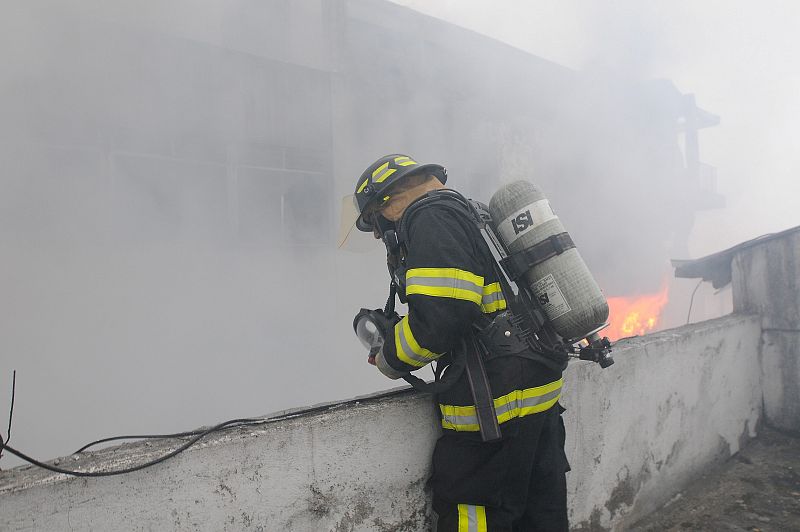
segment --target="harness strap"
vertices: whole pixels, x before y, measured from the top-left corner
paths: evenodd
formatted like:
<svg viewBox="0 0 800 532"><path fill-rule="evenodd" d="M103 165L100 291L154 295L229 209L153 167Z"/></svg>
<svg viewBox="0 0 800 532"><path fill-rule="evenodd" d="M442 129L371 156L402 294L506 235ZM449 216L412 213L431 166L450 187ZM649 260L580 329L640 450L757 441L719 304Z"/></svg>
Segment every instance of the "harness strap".
<svg viewBox="0 0 800 532"><path fill-rule="evenodd" d="M428 383L409 372L402 376L405 381L417 390L424 393L437 394L446 392L459 380L465 369L466 363L463 356L457 357L447 355L451 360L450 364L444 365L442 359L439 359L435 372L435 382ZM442 371L447 370L442 378Z"/></svg>
<svg viewBox="0 0 800 532"><path fill-rule="evenodd" d="M502 438L490 384L485 370L484 361L500 356L517 356L535 361L553 369L563 370L562 363L532 349L525 343L522 349L500 350L485 349L476 338L476 332L469 333L468 338L462 340L462 356L454 358L444 377L432 383L428 383L409 373L402 377L416 389L428 393L441 393L451 388L465 370L476 410L476 415L483 442L495 441ZM516 306L520 304L514 294L499 264L493 257L478 225L482 221L475 217L475 211L469 201L455 191L443 190L430 193L413 203L406 211L399 224L397 233L400 244L404 245L409 222L415 212L432 202L444 200L439 204L456 214L455 218L484 244L487 262L491 265L510 306ZM536 245L542 251L531 257L529 253L522 254L529 258L541 262L570 248L575 246L567 233L563 233L544 241L545 246ZM531 266L519 266L523 274ZM525 314L519 311L520 316Z"/></svg>
<svg viewBox="0 0 800 532"><path fill-rule="evenodd" d="M487 442L499 440L502 436L497 417L491 388L483 362L483 356L473 334L471 334L467 343L472 345L466 345L466 371L475 406L476 413L482 441Z"/></svg>
<svg viewBox="0 0 800 532"><path fill-rule="evenodd" d="M568 250L576 247L570 235L566 231L552 236L528 248L516 252L501 260L503 266L511 277L515 281L524 275L530 268L539 264Z"/></svg>

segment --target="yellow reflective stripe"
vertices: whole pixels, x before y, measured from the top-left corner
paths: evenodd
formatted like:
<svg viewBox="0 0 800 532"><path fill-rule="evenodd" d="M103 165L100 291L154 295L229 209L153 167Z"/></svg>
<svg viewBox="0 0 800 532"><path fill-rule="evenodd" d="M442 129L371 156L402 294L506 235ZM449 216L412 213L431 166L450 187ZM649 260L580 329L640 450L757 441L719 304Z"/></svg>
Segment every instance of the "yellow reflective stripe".
<svg viewBox="0 0 800 532"><path fill-rule="evenodd" d="M483 291L483 277L468 271L455 268L412 268L406 274L406 295L425 295L435 297L445 297L470 301L478 305L482 303Z"/></svg>
<svg viewBox="0 0 800 532"><path fill-rule="evenodd" d="M407 315L402 321L404 335L412 351L418 355L428 359L434 359L442 355L433 352L425 348L421 347L415 338L411 330Z"/></svg>
<svg viewBox="0 0 800 532"><path fill-rule="evenodd" d="M413 160L406 156L402 156L404 157L398 157L394 159L394 161L397 165L402 166L407 166L419 164L417 162Z"/></svg>
<svg viewBox="0 0 800 532"><path fill-rule="evenodd" d="M484 286L483 295L488 296L498 293L502 293L502 288L499 282L495 282Z"/></svg>
<svg viewBox="0 0 800 532"><path fill-rule="evenodd" d="M450 417L455 416L467 416L474 415L476 411L474 406L468 406L446 405L440 404L440 409L442 413Z"/></svg>
<svg viewBox="0 0 800 532"><path fill-rule="evenodd" d="M396 172L396 169L388 169L389 162L388 161L372 172L372 178L374 183L380 183Z"/></svg>
<svg viewBox="0 0 800 532"><path fill-rule="evenodd" d="M480 296L469 290L447 287L434 287L416 286L408 285L406 293L408 295L425 295L433 297L443 297L470 301L476 304L480 304Z"/></svg>
<svg viewBox="0 0 800 532"><path fill-rule="evenodd" d="M395 334L395 342L396 354L399 360L409 365L416 367L421 367L425 365L423 362L416 361L410 357L408 352L404 349L402 345L401 334L401 327L395 326L394 330Z"/></svg>
<svg viewBox="0 0 800 532"><path fill-rule="evenodd" d="M466 270L462 270L455 268L412 268L407 271L406 275L406 279L417 277L433 277L450 278L462 280L470 282L483 288L483 284L484 278Z"/></svg>
<svg viewBox="0 0 800 532"><path fill-rule="evenodd" d="M388 169L382 174L376 178L374 178L374 182L377 183L383 182L385 180L390 176L398 170L395 169Z"/></svg>
<svg viewBox="0 0 800 532"><path fill-rule="evenodd" d="M396 327L395 325L395 340L396 352L399 359L407 364L417 367L421 367L441 356L441 355L420 346L412 333L408 319L406 315Z"/></svg>
<svg viewBox="0 0 800 532"><path fill-rule="evenodd" d="M476 506L477 522L477 532L488 532L486 514L486 510L484 506Z"/></svg>
<svg viewBox="0 0 800 532"><path fill-rule="evenodd" d="M458 512L458 532L469 532L469 524L468 505L464 504L457 504Z"/></svg>
<svg viewBox="0 0 800 532"><path fill-rule="evenodd" d="M491 313L508 308L502 292L502 288L499 282L495 282L488 285L484 286L482 299L481 308L484 313Z"/></svg>
<svg viewBox="0 0 800 532"><path fill-rule="evenodd" d="M485 506L462 504L457 504L458 518L458 532L487 532L487 523Z"/></svg>
<svg viewBox="0 0 800 532"><path fill-rule="evenodd" d="M481 307L483 313L489 314L497 311L507 309L507 304L504 299L488 304L483 304Z"/></svg>
<svg viewBox="0 0 800 532"><path fill-rule="evenodd" d="M507 411L502 414L498 414L498 423L502 423L518 417L522 417L546 411L555 405L560 398L560 394L559 394L548 401L525 407L517 407Z"/></svg>
<svg viewBox="0 0 800 532"><path fill-rule="evenodd" d="M364 182L360 185L357 191L357 193L361 193L369 182L369 178L366 178Z"/></svg>
<svg viewBox="0 0 800 532"><path fill-rule="evenodd" d="M382 165L372 172L372 177L374 178L383 171L388 168L388 166L389 162L387 162Z"/></svg>
<svg viewBox="0 0 800 532"><path fill-rule="evenodd" d="M548 384L523 390L515 390L498 398L494 399L494 405L497 415L498 423L503 423L512 419L546 411L555 405L560 398L563 378ZM442 415L442 424L443 428L452 430L474 432L479 430L475 406L460 406L439 404Z"/></svg>
<svg viewBox="0 0 800 532"><path fill-rule="evenodd" d="M559 389L563 386L563 378L561 378L556 381L540 386L526 389L521 392L521 395L523 399L542 396ZM496 406L502 406L498 404L496 399Z"/></svg>
<svg viewBox="0 0 800 532"><path fill-rule="evenodd" d="M480 430L477 420L476 410L474 406L459 406L439 404L440 410L442 414L442 424L443 428L453 430L474 432ZM449 420L462 418L474 418L474 423L455 423Z"/></svg>
<svg viewBox="0 0 800 532"><path fill-rule="evenodd" d="M442 428L446 429L463 432L478 432L480 429L479 423L461 424L462 423L456 424L447 420L443 418L442 423Z"/></svg>

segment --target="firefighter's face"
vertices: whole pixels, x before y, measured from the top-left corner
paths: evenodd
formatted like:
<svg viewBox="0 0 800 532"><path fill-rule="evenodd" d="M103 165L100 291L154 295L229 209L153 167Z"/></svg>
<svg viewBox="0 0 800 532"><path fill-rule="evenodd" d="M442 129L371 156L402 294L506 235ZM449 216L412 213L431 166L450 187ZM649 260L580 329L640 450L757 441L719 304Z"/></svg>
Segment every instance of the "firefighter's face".
<svg viewBox="0 0 800 532"><path fill-rule="evenodd" d="M406 191L398 194L394 195L381 206L378 212L385 218L390 221L395 222L399 221L406 208L410 203L411 194L408 194L413 191Z"/></svg>
<svg viewBox="0 0 800 532"><path fill-rule="evenodd" d="M378 207L373 208L370 215L372 217L379 215L392 222L399 221L403 213L413 198L407 191L392 196ZM376 239L381 239L381 234L377 228L377 224L373 223L373 234Z"/></svg>
<svg viewBox="0 0 800 532"><path fill-rule="evenodd" d="M413 201L427 192L439 189L444 188L440 181L433 176L429 176L428 181L403 191L391 195L379 206L374 208L374 212L382 216L392 222L398 222L406 209ZM372 230L376 239L380 239L382 235L375 229Z"/></svg>

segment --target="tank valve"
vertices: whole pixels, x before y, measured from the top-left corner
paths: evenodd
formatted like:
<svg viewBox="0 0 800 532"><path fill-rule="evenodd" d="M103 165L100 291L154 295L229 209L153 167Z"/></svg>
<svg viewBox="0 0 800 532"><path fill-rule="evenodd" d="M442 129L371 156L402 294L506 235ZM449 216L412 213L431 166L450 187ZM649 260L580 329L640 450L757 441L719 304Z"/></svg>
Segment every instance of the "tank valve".
<svg viewBox="0 0 800 532"><path fill-rule="evenodd" d="M596 333L586 338L588 345L579 348L578 357L579 359L598 363L602 368L606 368L614 364L614 360L611 354L611 341L606 337L601 337Z"/></svg>

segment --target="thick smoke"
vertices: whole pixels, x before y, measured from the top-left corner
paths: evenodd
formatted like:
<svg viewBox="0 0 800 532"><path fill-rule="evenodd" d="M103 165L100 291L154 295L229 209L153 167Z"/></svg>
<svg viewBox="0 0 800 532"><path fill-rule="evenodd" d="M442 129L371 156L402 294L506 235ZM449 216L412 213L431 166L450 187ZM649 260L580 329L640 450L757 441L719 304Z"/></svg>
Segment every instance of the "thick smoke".
<svg viewBox="0 0 800 532"><path fill-rule="evenodd" d="M54 1L5 5L0 25L0 139L0 377L0 410L7 413L12 369L18 370L13 444L34 456L49 457L68 453L87 441L114 434L167 432L365 393L393 385L374 371L352 333L351 318L361 304L385 299L380 253L372 255L377 268L361 270L349 256L339 262L333 241L336 194L332 180L331 35L322 24L337 20L321 3L288 4L156 2L125 6L98 1L69 4ZM354 271L346 286L335 282L340 268ZM16 461L4 456L3 469Z"/></svg>
<svg viewBox="0 0 800 532"><path fill-rule="evenodd" d="M590 3L567 1L533 3L517 0L494 4L468 0L431 2L400 0L402 4L506 42L530 53L584 72L606 71L623 80L669 79L683 92L697 94L698 105L722 117L721 125L701 132L701 158L718 169L718 190L725 196L727 208L699 212L690 240L689 254L694 257L714 252L749 238L800 224L795 205L800 188L797 177L800 160L795 147L800 130L795 118L800 110L800 78L796 66L800 60L800 41L795 30L800 8L794 1L778 1L765 6L746 2L699 2L685 1L658 3L624 0ZM598 90L611 88L606 84Z"/></svg>
<svg viewBox="0 0 800 532"><path fill-rule="evenodd" d="M606 9L569 3L417 3L414 7L522 48L544 60L390 3L357 0L284 2L190 1L118 3L92 0L80 2L18 2L5 5L0 27L0 412L6 412L12 368L19 370L13 443L41 458L68 453L90 439L122 433L171 431L364 393L394 385L365 363L365 354L352 334L351 319L360 306L382 307L388 282L380 246L372 241L369 254L343 253L334 248L340 196L351 193L356 176L379 155L400 151L448 166L453 186L484 202L503 180L537 177L605 288L616 293L653 291L668 272L670 255L700 256L756 235L798 224L796 204L798 80L790 3L769 14L750 4L716 10L686 2L657 12L634 3L613 3ZM716 166L727 209L680 212L681 198L669 180L685 163L672 120L682 93L695 92L699 106L723 117L722 125L701 131L701 159Z"/></svg>
<svg viewBox="0 0 800 532"><path fill-rule="evenodd" d="M746 2L668 2L606 1L597 3L508 1L501 4L472 1L429 2L402 0L398 2L501 40L526 51L597 77L596 93L611 92L623 95L616 86L658 79L671 80L680 92L695 94L698 105L721 117L721 125L700 131L700 160L716 168L705 184L725 198L725 207L679 213L672 219L676 232L689 234L665 245L661 254L634 250L636 238L629 234L615 240L626 227L640 226L639 240L654 237L648 221L666 218L658 209L676 210L666 201L652 172L637 177L649 186L627 188L627 194L618 196L623 208L611 208L595 226L605 232L588 235L595 242L578 242L582 247L603 244L639 266L639 271L654 269L672 275L665 258L695 258L727 248L745 240L798 225L800 221L795 204L800 188L797 178L800 159L795 148L800 131L795 118L800 110L800 80L796 66L800 61L800 43L795 30L800 9L795 2L783 1L764 6ZM667 326L686 321L690 296L696 285L695 280L670 280L670 306L665 317ZM707 283L698 288L691 321L730 311L730 290L717 296ZM605 282L609 295L654 291L653 283L631 278L626 290ZM632 216L631 204L645 205L654 210L649 217ZM563 213L568 228L582 224L579 212ZM669 106L668 100L654 99L653 118ZM615 162L630 169L630 159L620 155ZM579 117L591 128L591 112ZM590 266L602 277L603 265L595 263ZM695 199L690 195L678 198L685 205ZM593 187L595 183L584 182L573 187ZM629 98L629 109L637 105L635 98ZM621 117L630 131L629 117ZM662 172L663 164L652 169Z"/></svg>

